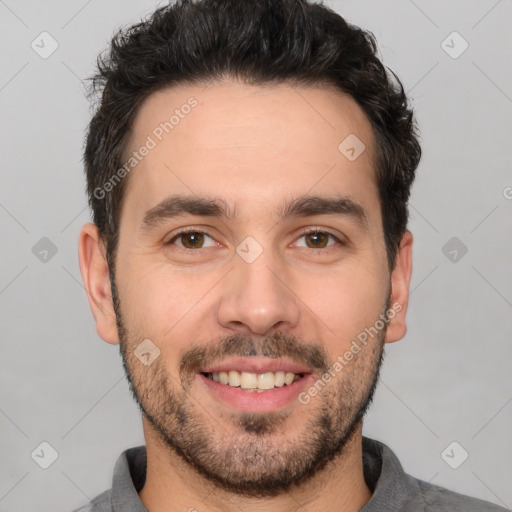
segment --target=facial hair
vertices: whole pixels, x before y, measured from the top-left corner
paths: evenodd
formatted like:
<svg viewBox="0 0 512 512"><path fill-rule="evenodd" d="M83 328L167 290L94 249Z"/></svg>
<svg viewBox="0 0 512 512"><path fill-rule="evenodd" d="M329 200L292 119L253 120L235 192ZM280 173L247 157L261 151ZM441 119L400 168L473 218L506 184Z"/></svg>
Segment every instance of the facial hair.
<svg viewBox="0 0 512 512"><path fill-rule="evenodd" d="M318 394L316 402L308 405L296 403L292 410L261 414L209 411L194 392L194 381L200 368L211 362L235 355L243 357L259 356L288 358L314 369L319 378L334 366L322 345L309 343L289 334L277 332L258 341L247 335L236 334L216 341L193 346L181 355L179 372L165 366L162 356L149 365L145 366L135 357L134 350L144 337L128 330L122 315L120 302L114 280L111 280L113 301L120 342L120 352L131 392L143 415L154 428L163 445L219 488L234 494L247 497L273 497L309 480L325 468L329 462L342 456L358 428L373 398L384 356L384 342L387 324L360 351ZM287 436L286 427L293 417L308 417L297 434ZM389 296L383 314L389 309Z"/></svg>

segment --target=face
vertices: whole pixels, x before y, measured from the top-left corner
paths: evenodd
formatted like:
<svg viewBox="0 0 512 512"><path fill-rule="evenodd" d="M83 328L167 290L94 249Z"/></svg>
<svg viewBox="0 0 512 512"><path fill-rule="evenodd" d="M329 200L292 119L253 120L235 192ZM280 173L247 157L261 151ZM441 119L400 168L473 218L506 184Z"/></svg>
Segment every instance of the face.
<svg viewBox="0 0 512 512"><path fill-rule="evenodd" d="M135 397L151 430L173 457L177 454L203 475L229 491L249 495L271 495L311 477L342 451L359 425L377 382L384 341L397 341L405 333L404 320L409 273L406 250L392 275L388 272L378 193L374 178L375 143L369 121L351 97L324 88L258 87L227 82L218 85L174 88L152 94L141 107L134 125L129 150L152 146L129 176L122 211L113 295L116 315L96 314L98 332L106 341L120 342L124 365ZM357 157L341 143L350 134L357 154L363 142L365 150ZM161 127L177 109L179 121L166 131Z"/></svg>

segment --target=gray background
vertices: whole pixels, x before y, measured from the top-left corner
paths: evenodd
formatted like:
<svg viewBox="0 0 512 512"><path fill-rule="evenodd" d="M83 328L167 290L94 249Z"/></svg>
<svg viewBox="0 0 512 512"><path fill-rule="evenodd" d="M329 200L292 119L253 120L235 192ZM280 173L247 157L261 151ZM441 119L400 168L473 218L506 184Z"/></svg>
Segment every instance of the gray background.
<svg viewBox="0 0 512 512"><path fill-rule="evenodd" d="M512 192L511 153L512 70L511 1L365 1L327 2L350 21L375 32L384 62L398 73L413 100L422 134L424 154L412 195L410 228L415 236L408 332L403 340L388 347L382 378L363 433L387 443L398 455L406 471L419 478L512 508L512 379L510 369L512 350ZM77 244L80 226L89 220L81 158L83 135L90 113L81 80L92 72L97 53L105 47L115 28L135 22L155 8L155 2L139 0L47 2L0 0L1 68L0 80L1 178L0 200L1 248L0 299L2 326L0 388L0 511L66 511L81 505L110 486L113 466L122 450L144 443L139 413L129 394L117 349L98 338L78 270ZM53 54L44 60L30 46L46 30L60 45ZM39 448L46 440L59 454L48 470L40 467L51 451ZM460 52L463 40L446 37L456 30L470 45L458 58L448 55ZM46 253L48 241L38 242L46 236L58 250ZM465 449L470 455L457 469L453 469L463 458ZM455 245L442 249L453 236Z"/></svg>

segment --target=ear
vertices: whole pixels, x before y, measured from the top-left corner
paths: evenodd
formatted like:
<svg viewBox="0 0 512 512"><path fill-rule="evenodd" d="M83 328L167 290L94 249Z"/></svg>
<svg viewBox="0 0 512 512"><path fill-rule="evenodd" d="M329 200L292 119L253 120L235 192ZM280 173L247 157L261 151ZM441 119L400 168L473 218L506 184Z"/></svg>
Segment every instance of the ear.
<svg viewBox="0 0 512 512"><path fill-rule="evenodd" d="M390 310L394 312L389 313L390 320L388 323L385 342L390 344L403 338L407 332L406 315L408 304L409 290L412 271L412 253L413 235L407 229L402 238L396 257L395 267L391 275L391 287Z"/></svg>
<svg viewBox="0 0 512 512"><path fill-rule="evenodd" d="M95 224L89 223L82 227L79 237L79 259L80 269L92 313L95 320L97 333L106 343L118 344L119 340L112 298L111 285L104 247L98 228Z"/></svg>

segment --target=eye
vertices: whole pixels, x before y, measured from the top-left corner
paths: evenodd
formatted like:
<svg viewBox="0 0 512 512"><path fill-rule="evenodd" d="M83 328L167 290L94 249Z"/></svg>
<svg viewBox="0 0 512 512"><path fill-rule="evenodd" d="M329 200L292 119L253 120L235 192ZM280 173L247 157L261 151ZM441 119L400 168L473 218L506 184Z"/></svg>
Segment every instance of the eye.
<svg viewBox="0 0 512 512"><path fill-rule="evenodd" d="M199 249L203 248L205 237L207 237L213 240L207 233L200 231L196 229L191 229L187 230L183 230L178 233L171 239L165 245L172 245L176 240L180 240L182 243L177 246L186 249ZM215 246L217 244L214 242L211 246Z"/></svg>
<svg viewBox="0 0 512 512"><path fill-rule="evenodd" d="M317 228L310 230L306 231L301 234L298 239L304 238L306 241L306 248L313 249L320 249L329 248L337 244L335 243L327 245L329 238L342 245L345 243L333 234L327 231L323 231Z"/></svg>
<svg viewBox="0 0 512 512"><path fill-rule="evenodd" d="M197 229L191 228L179 232L164 245L172 245L177 241L182 242L176 245L181 248L187 250L201 249L218 245L211 236L204 232ZM328 249L333 246L338 242L341 246L346 244L332 233L316 228L303 232L298 238L299 241L303 237L306 241L306 246L301 246L310 249ZM210 239L213 243L208 246L204 246L205 237ZM334 240L335 243L328 245L329 239ZM307 243L308 239L311 243Z"/></svg>

